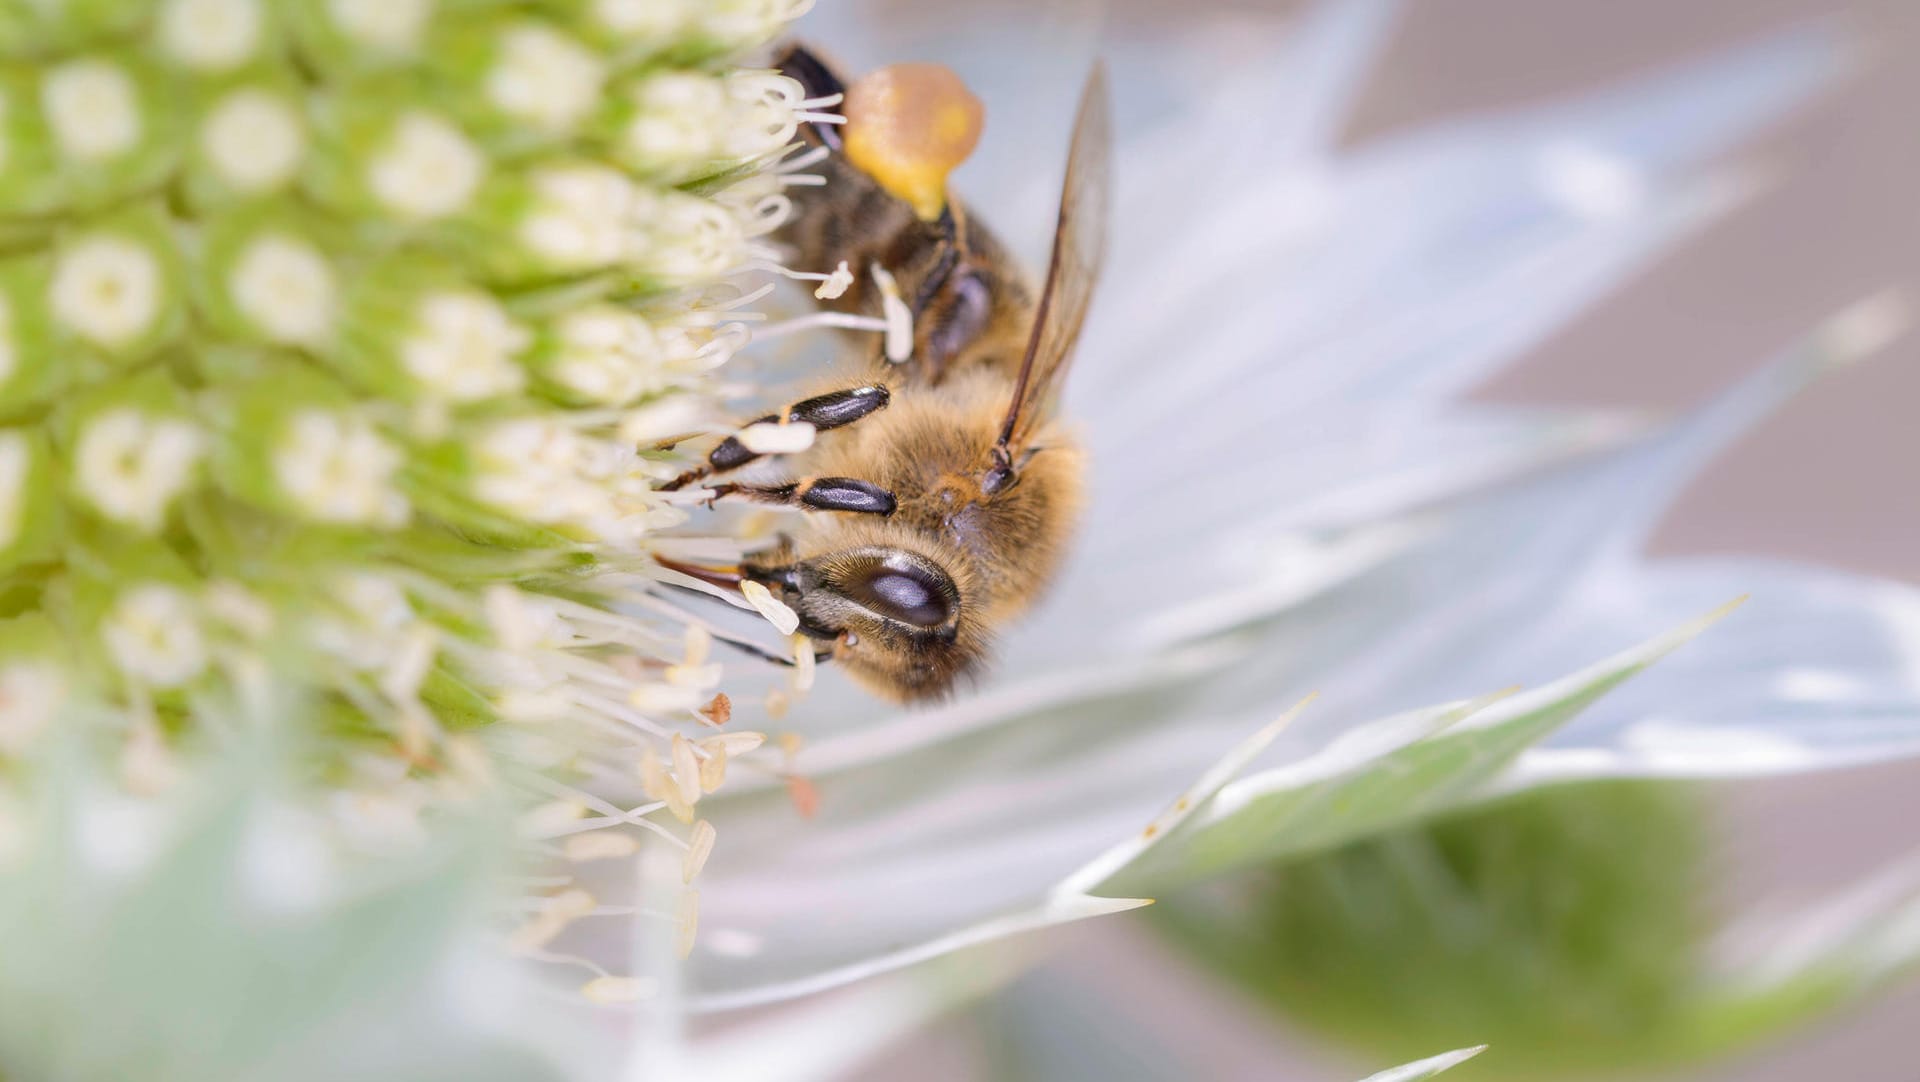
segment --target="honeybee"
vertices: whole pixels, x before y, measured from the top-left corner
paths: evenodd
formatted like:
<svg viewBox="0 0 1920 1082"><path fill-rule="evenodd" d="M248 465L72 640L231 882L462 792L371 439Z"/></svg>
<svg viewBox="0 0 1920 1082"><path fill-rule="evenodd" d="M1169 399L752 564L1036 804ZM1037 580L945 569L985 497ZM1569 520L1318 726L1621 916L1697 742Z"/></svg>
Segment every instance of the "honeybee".
<svg viewBox="0 0 1920 1082"><path fill-rule="evenodd" d="M848 88L815 54L794 45L776 63L815 100L844 93L845 128L813 122L802 129L826 185L795 190L795 211L779 237L794 250L798 267L856 267L854 283L828 307L890 321L902 332L902 308L912 330L873 342L864 383L805 398L762 420L812 423L820 435L794 462L793 480L777 484L709 484L713 492L813 510L798 536L731 569L667 565L715 584L760 583L798 614L800 631L872 693L900 702L941 698L984 665L995 630L1028 609L1056 576L1082 503L1084 450L1056 417L1053 401L1081 331L1105 253L1111 128L1104 72L1096 66L1079 100L1047 276L1038 289L993 235L946 194L946 174L970 152L980 127L980 105L950 71L925 64L883 68ZM679 488L745 466L761 457L731 436L668 488Z"/></svg>

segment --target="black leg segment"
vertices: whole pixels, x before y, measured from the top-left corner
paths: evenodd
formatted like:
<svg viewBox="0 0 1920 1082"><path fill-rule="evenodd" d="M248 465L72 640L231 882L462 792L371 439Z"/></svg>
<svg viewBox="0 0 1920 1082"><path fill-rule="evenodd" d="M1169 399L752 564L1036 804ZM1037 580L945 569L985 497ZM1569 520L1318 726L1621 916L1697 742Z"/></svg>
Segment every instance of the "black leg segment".
<svg viewBox="0 0 1920 1082"><path fill-rule="evenodd" d="M828 430L851 424L887 406L890 400L889 390L883 385L870 385L827 393L797 402L784 410L787 422L804 422L820 430ZM762 455L749 449L736 436L728 436L708 454L706 465L689 470L661 487L666 491L676 491L693 482L714 473L722 473L737 469L759 459ZM774 423L782 416L776 413L756 419L753 423Z"/></svg>
<svg viewBox="0 0 1920 1082"><path fill-rule="evenodd" d="M760 502L803 507L816 510L889 515L896 509L896 499L889 491L869 482L843 477L823 477L776 485L721 484L711 489L715 499L738 495Z"/></svg>

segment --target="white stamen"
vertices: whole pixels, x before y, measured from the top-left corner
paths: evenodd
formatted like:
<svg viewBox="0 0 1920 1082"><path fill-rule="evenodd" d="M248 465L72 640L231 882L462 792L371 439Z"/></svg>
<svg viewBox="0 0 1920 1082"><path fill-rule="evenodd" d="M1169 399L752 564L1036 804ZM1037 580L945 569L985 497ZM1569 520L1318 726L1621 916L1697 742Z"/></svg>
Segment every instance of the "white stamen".
<svg viewBox="0 0 1920 1082"><path fill-rule="evenodd" d="M628 699L635 708L655 714L663 714L695 709L702 700L702 689L658 684L644 684L633 689Z"/></svg>
<svg viewBox="0 0 1920 1082"><path fill-rule="evenodd" d="M662 762L656 749L650 744L643 748L637 767L638 775L642 784L642 792L652 800L663 800L671 785Z"/></svg>
<svg viewBox="0 0 1920 1082"><path fill-rule="evenodd" d="M702 738L698 743L704 748L733 757L739 756L755 750L764 744L765 736L762 732L742 731L715 735Z"/></svg>
<svg viewBox="0 0 1920 1082"><path fill-rule="evenodd" d="M746 426L736 435L739 442L748 450L760 455L794 454L807 450L813 445L816 433L815 426L805 422L762 422Z"/></svg>
<svg viewBox="0 0 1920 1082"><path fill-rule="evenodd" d="M697 877L712 853L718 833L709 821L703 819L696 822L689 838L687 851L683 857L682 868L683 882L690 883Z"/></svg>
<svg viewBox="0 0 1920 1082"><path fill-rule="evenodd" d="M665 674L668 684L678 687L704 691L717 686L722 678L723 668L720 664L687 665L683 664L669 666Z"/></svg>
<svg viewBox="0 0 1920 1082"><path fill-rule="evenodd" d="M847 262L843 260L833 272L825 277L823 283L813 292L816 299L831 300L840 298L852 284L854 277Z"/></svg>
<svg viewBox="0 0 1920 1082"><path fill-rule="evenodd" d="M629 857L639 851L639 840L629 834L616 833L609 830L597 830L573 835L568 838L562 847L567 860L577 863L584 863L599 860Z"/></svg>
<svg viewBox="0 0 1920 1082"><path fill-rule="evenodd" d="M522 835L529 838L543 838L558 835L585 815L587 809L577 801L562 799L548 802L535 807L522 816L519 824Z"/></svg>
<svg viewBox="0 0 1920 1082"><path fill-rule="evenodd" d="M699 894L697 890L687 889L681 893L675 912L676 940L676 952L680 958L684 959L690 955L697 937L699 905Z"/></svg>
<svg viewBox="0 0 1920 1082"><path fill-rule="evenodd" d="M871 274L881 291L885 333L885 354L890 363L902 363L910 357L913 346L913 334L912 313L902 298L898 285L892 274L875 262L871 267Z"/></svg>
<svg viewBox="0 0 1920 1082"><path fill-rule="evenodd" d="M694 746L681 734L675 732L670 747L673 766L672 777L680 798L689 806L696 804L702 795L699 774L699 760L695 757Z"/></svg>
<svg viewBox="0 0 1920 1082"><path fill-rule="evenodd" d="M709 757L701 761L699 769L699 779L702 792L713 793L723 785L729 760L723 751L709 752Z"/></svg>
<svg viewBox="0 0 1920 1082"><path fill-rule="evenodd" d="M815 683L816 664L815 647L812 639L805 635L796 633L792 637L792 646L795 665L791 674L790 686L797 692L804 692L811 689Z"/></svg>
<svg viewBox="0 0 1920 1082"><path fill-rule="evenodd" d="M851 313L824 311L817 312L757 328L752 331L752 338L757 341L769 340L819 328L833 328L881 333L890 332L890 325L882 318Z"/></svg>
<svg viewBox="0 0 1920 1082"><path fill-rule="evenodd" d="M742 583L741 591L744 598L783 635L791 635L798 629L799 619L797 613L783 602L773 596L765 586L755 581L749 580Z"/></svg>
<svg viewBox="0 0 1920 1082"><path fill-rule="evenodd" d="M682 664L691 668L703 666L710 653L713 639L710 631L700 624L688 624L683 636L684 651Z"/></svg>
<svg viewBox="0 0 1920 1082"><path fill-rule="evenodd" d="M799 83L787 76L769 72L738 71L726 76L725 89L733 111L732 121L722 129L728 134L724 154L736 160L750 160L774 153L792 142L803 115L798 109L802 92Z"/></svg>

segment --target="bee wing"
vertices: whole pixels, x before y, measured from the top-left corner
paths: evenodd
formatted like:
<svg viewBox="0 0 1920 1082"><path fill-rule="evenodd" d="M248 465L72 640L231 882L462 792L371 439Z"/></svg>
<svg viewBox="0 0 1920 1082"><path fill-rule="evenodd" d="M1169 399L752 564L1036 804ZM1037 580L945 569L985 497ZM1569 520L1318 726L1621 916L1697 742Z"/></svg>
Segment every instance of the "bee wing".
<svg viewBox="0 0 1920 1082"><path fill-rule="evenodd" d="M1062 376L1079 337L1104 258L1107 239L1111 145L1111 117L1104 64L1091 72L1080 101L1066 169L1050 264L1011 404L998 441L1002 449L1023 446L1044 412L1044 404Z"/></svg>

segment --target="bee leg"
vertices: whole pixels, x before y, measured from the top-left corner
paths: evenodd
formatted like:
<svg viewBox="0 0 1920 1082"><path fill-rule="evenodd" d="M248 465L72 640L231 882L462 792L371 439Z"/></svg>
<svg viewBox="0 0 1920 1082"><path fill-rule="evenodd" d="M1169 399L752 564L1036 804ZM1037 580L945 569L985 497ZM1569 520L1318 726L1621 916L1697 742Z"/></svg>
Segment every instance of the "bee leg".
<svg viewBox="0 0 1920 1082"><path fill-rule="evenodd" d="M875 384L827 393L792 404L783 411L756 419L753 423L777 423L783 414L789 423L809 423L817 430L830 430L853 423L887 406L891 398L886 386ZM689 470L661 487L666 491L676 491L693 482L716 473L728 472L743 467L765 456L749 449L735 436L729 436L708 454L706 465Z"/></svg>
<svg viewBox="0 0 1920 1082"><path fill-rule="evenodd" d="M818 510L889 515L896 509L896 499L890 491L869 482L843 477L804 478L787 484L762 486L738 484L724 484L712 487L713 499L737 494L756 501Z"/></svg>

